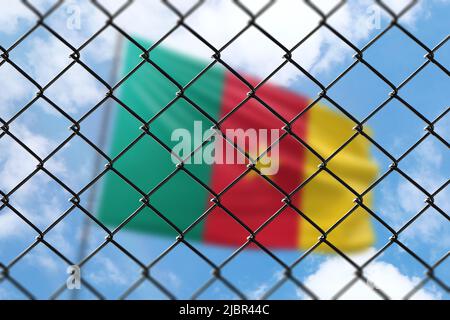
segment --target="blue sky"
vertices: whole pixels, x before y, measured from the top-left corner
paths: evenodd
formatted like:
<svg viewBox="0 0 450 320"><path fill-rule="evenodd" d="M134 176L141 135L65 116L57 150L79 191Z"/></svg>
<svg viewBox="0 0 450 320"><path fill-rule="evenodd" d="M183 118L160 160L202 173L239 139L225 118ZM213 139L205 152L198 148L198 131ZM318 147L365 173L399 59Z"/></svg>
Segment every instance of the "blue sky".
<svg viewBox="0 0 450 320"><path fill-rule="evenodd" d="M424 62L426 52L395 27L364 53L364 59L378 70L394 84L398 85ZM12 205L43 230L70 207L68 200L73 196L40 172L10 198ZM71 133L67 129L71 124L41 99L11 124L11 131L27 144L32 145L39 156L45 157ZM387 98L391 89L365 66L359 64L328 92L329 96L359 119L363 119ZM424 134L425 123L399 102L393 101L366 123L374 130L374 139L395 156L400 156ZM71 61L66 57L72 52L44 30L40 29L11 52L10 58L38 80L39 84L45 84ZM66 263L40 243L11 269L11 275L38 298L46 298L67 281ZM211 267L181 244L153 268L152 275L179 298L187 298L211 277ZM140 271L137 265L110 243L83 268L82 275L108 298L116 298L125 292L131 283L139 279ZM375 261L367 271L368 278L391 297L402 298L423 275L426 269L402 249L394 245ZM280 265L264 253L256 251L244 251L222 270L225 277L250 298L258 298L280 279L282 270ZM374 211L398 230L423 207L426 196L395 172L376 187ZM294 55L324 84L328 84L352 63L352 52L337 38L325 32L298 49ZM448 108L450 103L449 76L430 63L426 68L400 91L399 95L431 121ZM105 96L105 89L80 67L75 66L45 93L76 120ZM434 210L429 208L399 239L428 263L433 264L447 252L450 242L450 227L447 219ZM400 168L418 182L429 192L433 192L448 180L450 169L446 162L448 148L431 136L401 162ZM351 279L351 268L341 257L311 255L293 270L295 276L323 298L330 298ZM427 46L433 48L449 35L450 5L448 1L424 1L402 20L402 24ZM73 190L78 191L90 181L95 152L79 138L75 138L45 166ZM224 52L224 59L234 66L262 77L281 61L272 58L283 56L254 30ZM103 24L105 17L85 2L72 1L49 18L49 24L65 35L74 46L78 46ZM7 208L0 211L0 263L7 265L33 242L37 234ZM6 193L35 168L36 162L7 136L0 140L0 189ZM31 100L36 91L30 83L6 64L0 67L0 80L6 89L0 97L0 118L8 120ZM83 213L76 208L47 235L47 241L74 262L77 258ZM143 262L151 262L172 244L171 240L121 231L115 240ZM351 1L351 8L329 22L361 47L381 30L361 30L360 12L365 13L365 1ZM191 24L212 43L223 41L243 24L238 18L221 29L207 30L214 8L224 16L235 13L234 9L214 3L192 18ZM83 60L104 78L108 76L115 38L114 32L108 28L105 35L84 48ZM0 32L0 46L7 48L32 25L34 17L16 2L0 20L9 27ZM320 89L290 66L273 80L314 98ZM208 58L211 54L185 33L179 32L166 45ZM275 14L283 11L281 6L260 23L289 46L298 38L283 33L283 23ZM166 30L162 27L151 29L151 25L133 26L126 14L118 23L128 31L149 38L156 38ZM374 223L378 240L374 248L354 257L361 264L389 241L390 234L380 223ZM194 243L195 247L218 265L233 253L232 249L213 247ZM96 112L82 125L82 132L94 142L98 139L98 122L102 112ZM200 298L233 298L237 297L220 282L216 282ZM164 298L160 291L146 281L129 298ZM291 282L287 282L271 298L305 298L304 294ZM448 298L448 294L430 282L417 296L424 298ZM0 299L25 297L8 282L0 282ZM74 14L73 8L81 8L81 30L67 30L66 19ZM448 70L450 66L450 42L437 51L435 57ZM90 252L99 246L106 234L95 225L91 230ZM374 297L363 283L348 292L347 298ZM443 189L434 202L445 212L450 208L448 189ZM275 254L287 264L293 263L302 253L295 251L282 251ZM436 270L436 275L447 284L450 275L449 260ZM437 124L435 130L448 141L448 115ZM374 148L373 152L383 172L387 170L391 161ZM165 10L163 15L149 24L173 24L175 17ZM79 296L83 298L93 297L84 287ZM193 43L188 49L179 42L180 38ZM389 22L383 14L380 28L385 28ZM303 24L315 23L310 12ZM295 23L295 12L284 23ZM39 0L38 5L48 6L51 1ZM299 34L309 28L301 24ZM140 9L134 11L138 18Z"/></svg>

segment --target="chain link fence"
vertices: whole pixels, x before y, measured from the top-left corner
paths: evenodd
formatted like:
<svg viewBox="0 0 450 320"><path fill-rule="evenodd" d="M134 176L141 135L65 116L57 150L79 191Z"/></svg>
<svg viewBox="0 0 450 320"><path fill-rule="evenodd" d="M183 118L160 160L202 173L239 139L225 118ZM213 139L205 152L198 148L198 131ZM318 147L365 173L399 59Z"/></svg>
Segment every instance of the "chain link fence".
<svg viewBox="0 0 450 320"><path fill-rule="evenodd" d="M442 223L449 223L449 215L434 199L448 187L448 178L438 189L432 190L418 182L402 169L402 161L425 141L434 138L447 150L449 146L448 141L434 129L448 114L448 107L434 119L430 119L402 97L402 89L430 65L434 65L447 80L450 75L450 71L437 57L438 51L445 47L450 38L448 34L431 48L402 25L402 18L418 5L417 1L411 1L399 12L392 9L389 2L375 1L371 5L389 18L389 23L381 29L363 47L353 43L330 23L330 19L346 5L347 1L339 1L331 10L324 12L314 0L304 0L304 4L320 17L318 24L292 47L287 47L258 23L262 17L270 11L277 1L267 1L256 13L239 0L232 0L232 6L248 15L248 23L219 48L213 45L189 24L189 18L204 6L205 1L197 1L187 10L180 9L178 4L165 0L160 2L178 17L178 22L149 48L145 48L116 22L135 2L131 0L125 1L110 7L108 1L90 0L91 5L107 17L106 22L81 45L75 46L48 23L52 16L66 1L55 1L43 11L32 1L22 0L23 9L34 17L35 23L8 47L0 46L0 70L8 66L27 79L37 93L29 102L22 106L10 117L6 117L0 108L0 141L8 137L35 160L36 168L12 188L0 190L0 216L8 210L35 231L36 238L27 248L10 260L0 261L0 284L8 284L8 289L20 292L25 298L34 299L33 280L17 279L13 272L37 245L48 247L68 267L78 265L81 269L107 246L113 246L127 257L141 271L136 274L136 282L126 284L127 289L118 297L125 300L146 283L150 283L169 299L179 298L164 283L153 275L152 269L179 246L184 246L209 266L211 273L209 280L192 290L192 299L197 299L214 284L219 283L241 299L250 298L248 294L233 283L221 270L238 257L251 245L269 257L281 268L282 272L275 283L257 298L270 299L286 283L292 284L308 298L315 299L320 298L303 280L296 277L293 270L301 267L304 260L313 255L318 246L325 245L353 266L354 278L332 296L338 300L358 282L363 280L380 298L389 299L391 295L372 283L366 272L367 268L390 247L399 247L425 270L423 276L403 298L410 299L430 282L445 293L449 291L448 280L437 275L435 270L446 263L449 256L448 252L429 263L403 241L402 234L431 207L444 218ZM336 176L337 181L355 195L355 206L328 230L323 230L316 226L322 235L315 245L305 252L298 252L298 256L293 263L287 263L278 257L278 253L258 242L258 234L274 220L269 218L257 231L245 226L249 233L247 241L219 264L214 261L186 239L185 234L208 215L207 211L185 231L178 229L179 236L153 261L143 261L116 240L118 235L123 232L124 224L113 231L98 220L92 204L96 196L96 186L107 173L113 171L140 193L144 199L149 199L155 189L149 192L143 191L114 168L114 164L127 153L131 145L126 147L116 158L110 158L104 150L108 137L106 128L109 115L95 119L104 133L95 140L83 131L84 125L98 111L110 104L131 113L133 108L125 104L117 94L118 89L145 64L158 68L151 58L151 52L180 28L201 42L211 51L210 65L186 86L176 83L181 94L177 94L175 100L160 108L164 112L178 99L183 99L183 92L204 75L208 68L214 65L221 65L243 81L251 93L246 99L258 99L258 89L272 78L284 67L288 65L297 69L299 74L309 79L321 89L319 96L300 114L291 121L286 120L286 127L291 126L321 100L334 106L354 123L354 134L328 158L319 158L322 164L314 175L299 183L296 193L323 171L333 175L327 164L357 137L364 137L391 163L365 192L359 194L347 183ZM251 86L239 72L229 65L223 53L249 29L255 29L284 53L279 66L256 86ZM394 227L377 212L373 211L362 202L364 196L393 174L398 174L421 191L426 201L424 207L400 227ZM293 53L312 37L325 28L352 50L354 61L330 83L323 83L293 58ZM400 156L394 155L365 130L367 123L384 109L393 100L411 111L425 127L425 133ZM388 232L384 244L363 264L359 264L328 240L328 236L358 208L362 208ZM40 156L22 139L13 131L14 122L32 109L37 102L44 100L54 111L69 121L70 129L64 141L55 147L45 158ZM71 62L44 85L16 63L13 54L29 37L43 29L48 32L70 51ZM38 174L44 174L61 188L71 195L70 207L49 225L44 228L37 225L24 214L14 201L14 195ZM417 46L426 51L422 64L399 84L395 84L365 58L365 54L392 30L400 32ZM364 68L391 88L390 94L364 118L360 119L340 105L329 95L330 90L349 72L357 66ZM83 54L91 44L108 29L113 29L119 33L123 41L131 43L142 51L141 63L118 82L114 73L110 77L90 66L83 59ZM46 95L48 90L75 67L90 74L104 89L105 97L79 118L75 118ZM79 138L97 152L96 162L92 166L99 169L87 184L77 191L73 189L48 168L47 164L61 150L75 138ZM82 239L88 237L90 229L98 227L108 233L103 242L93 250L85 245L79 251L79 261L69 258L46 236L75 210L82 212L85 218ZM81 283L93 298L104 299L106 294L93 283L82 276ZM147 129L156 118L141 120L142 135L135 138L134 144L145 136L157 139ZM201 183L186 166L178 166L171 175L162 181L157 188L164 186L178 171L184 171L196 181ZM60 288L51 294L50 299L58 299L68 292L67 284L62 282ZM226 188L225 193L244 176L252 172L261 173L253 165ZM290 201L286 201L280 211L290 208L303 215ZM293 196L274 184L288 199ZM170 152L170 148L158 138L157 142ZM279 140L293 134L288 129ZM169 81L174 82L163 70L159 70ZM297 137L298 142L308 148L301 139ZM215 124L218 128L223 120L219 120ZM221 194L214 194L214 198L220 199ZM221 206L218 200L213 205ZM169 217L162 217L170 223ZM137 208L129 208L131 213ZM233 219L239 220L230 212Z"/></svg>

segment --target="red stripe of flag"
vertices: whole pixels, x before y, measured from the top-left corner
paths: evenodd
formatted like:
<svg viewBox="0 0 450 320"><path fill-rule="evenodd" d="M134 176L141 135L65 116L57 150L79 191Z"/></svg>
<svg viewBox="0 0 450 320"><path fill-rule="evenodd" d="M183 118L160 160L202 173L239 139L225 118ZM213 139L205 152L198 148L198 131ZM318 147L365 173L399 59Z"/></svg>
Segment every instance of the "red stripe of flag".
<svg viewBox="0 0 450 320"><path fill-rule="evenodd" d="M258 228L283 206L282 200L285 196L255 173L250 173L236 184L221 197L220 203L254 231ZM288 136L281 141L279 152L279 172L270 178L288 194L301 183L305 161L305 148L292 137ZM280 134L285 133L281 129L286 125L255 99L251 99L221 125L222 133L227 129L280 129ZM257 240L264 245L281 248L296 248L299 244L299 216L294 210L287 208L257 236ZM210 243L241 246L250 234L222 209L216 207L206 219L204 235L205 242ZM266 84L257 91L257 95L285 119L289 121L302 111L309 104L307 99L279 87L270 84ZM221 119L237 106L247 95L250 89L231 73L227 73L226 77L221 110ZM213 170L211 187L216 193L221 191L246 170L246 165L237 165L215 164ZM306 132L307 117L303 116L296 123L296 132L301 138L305 138ZM298 196L293 199L294 205L298 206L300 200ZM249 82L256 84L256 80L246 76ZM270 138L267 147L271 145ZM228 149L234 148L228 144Z"/></svg>

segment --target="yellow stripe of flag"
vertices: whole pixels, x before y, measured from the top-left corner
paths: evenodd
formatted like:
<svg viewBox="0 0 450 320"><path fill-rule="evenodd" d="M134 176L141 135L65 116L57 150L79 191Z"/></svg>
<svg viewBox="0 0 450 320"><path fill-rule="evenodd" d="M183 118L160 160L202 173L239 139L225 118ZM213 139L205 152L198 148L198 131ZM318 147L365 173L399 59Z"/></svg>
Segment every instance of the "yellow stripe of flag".
<svg viewBox="0 0 450 320"><path fill-rule="evenodd" d="M354 200L356 196L326 171L321 171L302 191L300 210L325 231L331 227L355 206ZM376 178L378 168L370 153L370 142L363 136L359 136L334 157L327 166L335 174L359 193L365 191ZM325 160L347 141L354 133L353 128L355 124L347 118L338 115L328 108L316 104L309 112L309 127L307 135L307 141ZM370 216L364 209L358 208L334 230L330 233L327 239L338 248L345 252L349 252L363 249L373 245L375 238ZM321 235L310 223L303 219L300 222L299 245L301 249L308 249L316 243ZM321 162L314 154L307 152L305 179L313 175L317 170ZM364 198L364 204L371 208L372 205L372 194L368 193ZM333 250L327 245L323 244L319 247L318 251L329 252Z"/></svg>

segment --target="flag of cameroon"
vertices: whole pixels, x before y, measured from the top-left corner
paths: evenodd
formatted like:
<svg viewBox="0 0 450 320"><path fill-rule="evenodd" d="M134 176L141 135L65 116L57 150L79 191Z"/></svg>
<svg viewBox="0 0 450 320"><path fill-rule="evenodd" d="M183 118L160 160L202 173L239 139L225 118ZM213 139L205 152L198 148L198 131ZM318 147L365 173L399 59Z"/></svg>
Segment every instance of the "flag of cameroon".
<svg viewBox="0 0 450 320"><path fill-rule="evenodd" d="M219 63L209 68L207 63L161 47L152 50L148 57L151 62L142 62L142 51L134 45L126 45L122 66L124 76L135 70L123 83L118 94L121 103L114 117L113 130L108 152L113 161L112 169L104 176L98 211L99 220L110 227L175 238L182 233L186 240L233 247L242 246L253 233L255 241L271 249L308 249L317 243L322 232L333 228L326 239L345 252L364 249L374 243L374 233L370 214L354 202L357 195L366 191L377 175L377 166L370 152L370 144L367 139L359 135L329 161L325 169L321 168L322 160L330 157L355 134L355 123L339 113L321 105L315 105L298 117L310 102L308 98L268 82L261 86L252 94L251 86L257 85L260 81L246 75L239 77ZM365 193L363 199L365 206L372 207L372 193ZM258 143L257 149L251 146L252 134ZM323 243L318 249L325 252L331 249ZM277 168L273 172L263 173L266 167ZM254 160L242 161L242 153ZM183 165L179 165L181 159L188 159ZM173 155L175 150L181 150L177 156Z"/></svg>

